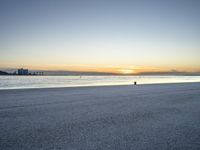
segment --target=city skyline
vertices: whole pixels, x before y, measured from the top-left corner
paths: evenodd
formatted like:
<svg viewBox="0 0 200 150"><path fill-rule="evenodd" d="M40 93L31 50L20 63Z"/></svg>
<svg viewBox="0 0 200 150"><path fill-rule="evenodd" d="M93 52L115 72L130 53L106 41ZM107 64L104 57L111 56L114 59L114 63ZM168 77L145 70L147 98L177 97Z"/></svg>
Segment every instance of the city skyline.
<svg viewBox="0 0 200 150"><path fill-rule="evenodd" d="M102 72L128 74L137 74L143 72L200 72L200 1L196 0L187 1L183 0L167 1L161 0L143 1L111 1L79 1L66 1L62 0L58 1L37 1L22 0L18 1L0 1L0 16L1 22L0 33L0 68L19 68L23 67L35 70L58 70L88 72Z"/></svg>

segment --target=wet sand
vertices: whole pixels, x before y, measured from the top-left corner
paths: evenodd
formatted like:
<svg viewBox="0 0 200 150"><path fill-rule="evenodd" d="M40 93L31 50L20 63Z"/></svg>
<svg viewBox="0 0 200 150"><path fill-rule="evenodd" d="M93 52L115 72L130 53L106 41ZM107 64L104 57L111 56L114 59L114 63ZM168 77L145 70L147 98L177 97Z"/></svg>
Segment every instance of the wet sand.
<svg viewBox="0 0 200 150"><path fill-rule="evenodd" d="M178 149L183 150L189 149L196 150L200 149L200 83L183 83L179 84L167 84L127 86L112 86L90 87L57 88L35 89L0 90L0 149L5 150L15 150L43 149L41 150L52 149L83 150L156 150Z"/></svg>

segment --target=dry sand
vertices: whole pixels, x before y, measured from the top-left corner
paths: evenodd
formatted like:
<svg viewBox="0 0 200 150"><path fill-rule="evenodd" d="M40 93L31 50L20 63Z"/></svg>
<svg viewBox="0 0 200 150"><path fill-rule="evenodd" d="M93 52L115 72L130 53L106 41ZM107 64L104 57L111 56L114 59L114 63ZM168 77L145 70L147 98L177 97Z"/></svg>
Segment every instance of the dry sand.
<svg viewBox="0 0 200 150"><path fill-rule="evenodd" d="M174 149L185 150L200 150L200 83L184 83L182 84L169 84L125 86L89 87L34 89L0 90L0 149L4 150L11 149L9 150L52 149L81 150L170 150Z"/></svg>

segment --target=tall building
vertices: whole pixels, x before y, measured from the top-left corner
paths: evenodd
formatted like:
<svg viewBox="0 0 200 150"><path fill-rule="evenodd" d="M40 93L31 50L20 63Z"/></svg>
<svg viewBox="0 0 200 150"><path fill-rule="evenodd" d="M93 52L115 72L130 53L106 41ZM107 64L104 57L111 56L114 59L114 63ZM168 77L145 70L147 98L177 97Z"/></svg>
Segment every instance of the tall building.
<svg viewBox="0 0 200 150"><path fill-rule="evenodd" d="M22 69L18 69L18 75L28 75L29 73L28 74L28 69L26 69L20 68Z"/></svg>

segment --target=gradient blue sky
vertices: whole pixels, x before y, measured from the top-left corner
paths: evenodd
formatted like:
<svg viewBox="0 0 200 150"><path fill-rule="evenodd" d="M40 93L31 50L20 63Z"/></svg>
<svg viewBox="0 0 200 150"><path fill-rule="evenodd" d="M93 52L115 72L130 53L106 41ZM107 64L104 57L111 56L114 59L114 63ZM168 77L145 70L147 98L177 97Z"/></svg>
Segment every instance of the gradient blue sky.
<svg viewBox="0 0 200 150"><path fill-rule="evenodd" d="M194 71L200 71L200 0L140 0L136 1L132 0L103 0L99 1L93 0L64 0L0 0L0 67L27 67L31 69L68 70L93 71L101 71L116 72L121 71L125 73L133 72L167 70Z"/></svg>

